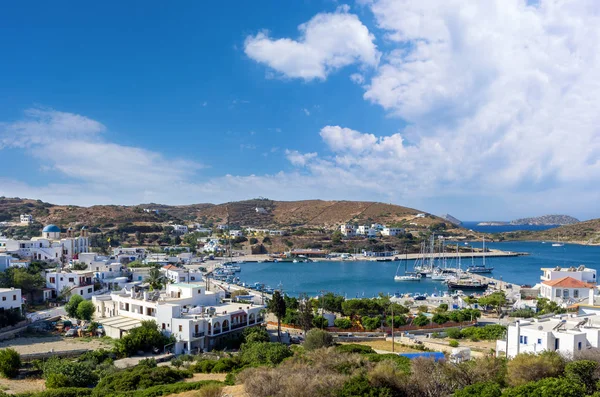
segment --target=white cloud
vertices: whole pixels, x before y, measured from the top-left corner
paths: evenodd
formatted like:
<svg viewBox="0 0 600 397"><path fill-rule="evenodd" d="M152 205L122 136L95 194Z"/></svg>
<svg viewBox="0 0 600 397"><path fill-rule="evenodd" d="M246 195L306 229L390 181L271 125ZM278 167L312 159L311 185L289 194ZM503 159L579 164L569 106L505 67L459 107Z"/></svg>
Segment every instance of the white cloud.
<svg viewBox="0 0 600 397"><path fill-rule="evenodd" d="M377 65L379 58L379 53L374 42L374 37L356 15L348 13L348 6L342 6L334 13L323 13L315 15L311 20L297 27L301 34L298 40L286 38L276 39L270 38L268 32L261 32L253 36L248 36L245 41L245 54L259 63L265 64L282 75L291 78L301 78L305 80L324 79L332 72L340 68L356 63L372 67Z"/></svg>
<svg viewBox="0 0 600 397"><path fill-rule="evenodd" d="M311 112L306 108L303 108L302 111L307 115L305 116L310 116Z"/></svg>
<svg viewBox="0 0 600 397"><path fill-rule="evenodd" d="M359 73L354 73L350 75L350 77L351 81L356 84L361 85L365 82L365 79L363 75Z"/></svg>
<svg viewBox="0 0 600 397"><path fill-rule="evenodd" d="M313 152L314 153L308 153L302 154L297 151L286 150L285 153L287 158L293 166L298 166L303 167L312 159L316 158L318 154Z"/></svg>

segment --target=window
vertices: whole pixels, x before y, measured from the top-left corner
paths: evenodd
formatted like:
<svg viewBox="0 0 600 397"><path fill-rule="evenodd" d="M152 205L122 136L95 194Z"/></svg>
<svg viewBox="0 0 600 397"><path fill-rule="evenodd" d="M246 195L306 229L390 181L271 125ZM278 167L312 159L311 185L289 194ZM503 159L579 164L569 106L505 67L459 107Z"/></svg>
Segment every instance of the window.
<svg viewBox="0 0 600 397"><path fill-rule="evenodd" d="M54 284L55 282L56 284L56 280L55 277L50 277L50 283Z"/></svg>
<svg viewBox="0 0 600 397"><path fill-rule="evenodd" d="M16 301L17 299L16 295L13 295L13 301Z"/></svg>
<svg viewBox="0 0 600 397"><path fill-rule="evenodd" d="M561 294L560 296L561 292L560 289L557 289L556 292L556 297L560 298Z"/></svg>
<svg viewBox="0 0 600 397"><path fill-rule="evenodd" d="M537 339L537 344L540 345L542 344L542 339Z"/></svg>
<svg viewBox="0 0 600 397"><path fill-rule="evenodd" d="M523 337L524 341L524 344L528 344L528 337L526 336Z"/></svg>
<svg viewBox="0 0 600 397"><path fill-rule="evenodd" d="M582 348L582 342L578 342L578 350L581 350Z"/></svg>
<svg viewBox="0 0 600 397"><path fill-rule="evenodd" d="M579 298L579 290L577 289L576 288L573 292L573 297L575 298Z"/></svg>
<svg viewBox="0 0 600 397"><path fill-rule="evenodd" d="M6 297L4 295L2 298L2 301L6 301Z"/></svg>
<svg viewBox="0 0 600 397"><path fill-rule="evenodd" d="M568 298L569 296L569 291L568 289L564 289L563 292L563 298Z"/></svg>
<svg viewBox="0 0 600 397"><path fill-rule="evenodd" d="M523 338L522 334L519 338L519 343L522 344L523 344Z"/></svg>
<svg viewBox="0 0 600 397"><path fill-rule="evenodd" d="M87 292L90 293L92 293L92 288L88 288Z"/></svg>
<svg viewBox="0 0 600 397"><path fill-rule="evenodd" d="M179 332L182 332L183 330L183 329L182 325L179 325Z"/></svg>
<svg viewBox="0 0 600 397"><path fill-rule="evenodd" d="M80 295L83 295L83 290L80 290Z"/></svg>
<svg viewBox="0 0 600 397"><path fill-rule="evenodd" d="M162 330L165 330L166 328L165 323L162 323Z"/></svg>
<svg viewBox="0 0 600 397"><path fill-rule="evenodd" d="M555 338L555 342L554 346L555 350L559 350L560 346L560 341L558 337L556 340Z"/></svg>
<svg viewBox="0 0 600 397"><path fill-rule="evenodd" d="M70 282L74 282L74 277L73 279L72 277L67 280Z"/></svg>

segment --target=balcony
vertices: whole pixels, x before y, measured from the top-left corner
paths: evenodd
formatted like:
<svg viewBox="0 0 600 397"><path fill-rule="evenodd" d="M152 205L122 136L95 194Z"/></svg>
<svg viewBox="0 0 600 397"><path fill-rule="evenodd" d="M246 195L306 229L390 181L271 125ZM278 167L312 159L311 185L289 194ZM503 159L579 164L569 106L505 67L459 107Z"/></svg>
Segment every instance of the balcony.
<svg viewBox="0 0 600 397"><path fill-rule="evenodd" d="M243 327L247 325L245 322L241 322L243 323L237 323L232 325L231 327L232 331L233 329L237 329Z"/></svg>
<svg viewBox="0 0 600 397"><path fill-rule="evenodd" d="M194 332L193 334L192 332L192 337L195 338L200 338L205 336L205 333L203 332Z"/></svg>
<svg viewBox="0 0 600 397"><path fill-rule="evenodd" d="M222 332L227 332L231 329L228 327L223 327L222 330Z"/></svg>

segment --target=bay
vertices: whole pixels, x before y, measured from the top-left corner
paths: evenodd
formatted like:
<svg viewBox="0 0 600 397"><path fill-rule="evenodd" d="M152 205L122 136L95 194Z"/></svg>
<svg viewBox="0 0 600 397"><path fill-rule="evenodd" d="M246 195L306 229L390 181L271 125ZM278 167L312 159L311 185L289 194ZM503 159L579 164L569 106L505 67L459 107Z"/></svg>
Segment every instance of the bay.
<svg viewBox="0 0 600 397"><path fill-rule="evenodd" d="M483 233L501 233L505 232L526 231L539 231L546 230L558 227L558 225L511 225L509 224L493 226L491 225L477 225L481 222L477 221L465 221L460 225L464 228L478 232Z"/></svg>
<svg viewBox="0 0 600 397"><path fill-rule="evenodd" d="M286 293L294 297L303 292L315 297L323 291L329 291L349 297L373 297L380 293L388 294L401 293L438 293L447 289L441 282L424 279L419 282L394 282L394 276L399 266L399 275L404 273L404 262L340 261L323 261L308 263L244 263L239 278L246 283L260 282L275 289L280 283ZM572 266L584 265L600 271L600 247L566 244L562 247L552 247L552 243L512 241L486 244L487 247L505 251L528 252L527 256L486 258L486 265L495 267L491 277L513 283L534 285L540 281L541 267ZM462 258L463 268L471 264L471 258ZM473 242L473 246L478 248L482 247L482 242ZM472 261L476 264L482 264L482 258L477 258ZM414 261L408 261L408 268L411 269ZM448 266L454 266L453 260L448 260Z"/></svg>

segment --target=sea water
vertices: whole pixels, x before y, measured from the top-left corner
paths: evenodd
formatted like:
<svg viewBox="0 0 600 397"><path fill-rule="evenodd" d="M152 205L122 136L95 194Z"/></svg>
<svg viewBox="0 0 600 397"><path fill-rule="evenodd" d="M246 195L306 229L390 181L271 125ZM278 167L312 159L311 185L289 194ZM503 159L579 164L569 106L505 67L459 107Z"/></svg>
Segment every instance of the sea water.
<svg viewBox="0 0 600 397"><path fill-rule="evenodd" d="M442 282L424 278L417 282L395 282L394 277L397 270L400 275L404 273L404 262L344 261L322 261L324 262L296 263L287 262L271 263L245 263L239 276L242 281L248 283L260 282L276 289L280 283L287 294L294 296L304 293L314 297L324 291L329 291L349 297L371 297L381 293L387 294L402 293L438 293L448 290ZM486 247L506 251L525 252L530 254L525 256L486 258L486 265L494 267L493 273L487 276L513 283L533 285L540 282L541 267L563 267L584 265L600 271L600 247L566 244L562 247L552 247L552 243L532 242L503 242L486 244ZM476 258L472 261L470 257L461 259L463 269L472 264L482 264L483 258ZM447 259L448 267L456 266L456 259ZM408 261L408 270L412 269L414 261ZM481 248L481 242L471 244L477 248Z"/></svg>

